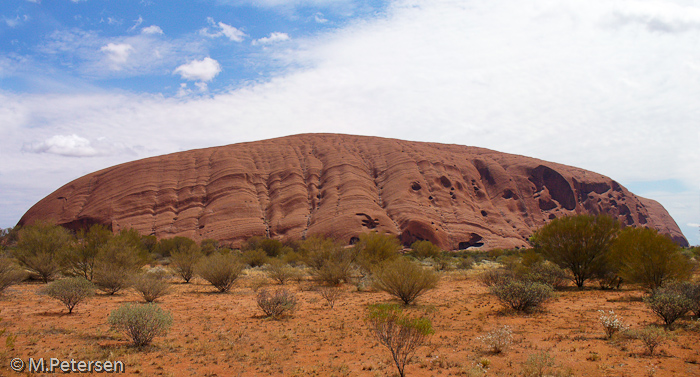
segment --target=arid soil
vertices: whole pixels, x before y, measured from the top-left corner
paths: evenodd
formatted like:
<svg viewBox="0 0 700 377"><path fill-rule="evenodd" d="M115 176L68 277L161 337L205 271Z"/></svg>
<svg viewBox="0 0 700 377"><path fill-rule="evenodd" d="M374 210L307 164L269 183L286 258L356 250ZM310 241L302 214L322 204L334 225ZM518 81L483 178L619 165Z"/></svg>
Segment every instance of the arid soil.
<svg viewBox="0 0 700 377"><path fill-rule="evenodd" d="M344 293L332 310L310 282L289 283L285 286L297 294L301 306L292 316L279 320L266 319L256 305L254 289L262 283L263 274L259 270L242 277L230 293L220 294L204 281L195 279L191 284L172 283L173 293L158 300L161 306L172 313L173 325L169 333L144 349L132 348L123 334L111 331L106 321L110 311L124 303L140 301L140 297L131 290L112 296L98 295L77 306L71 316L60 302L36 293L42 284L27 283L8 289L0 299L0 327L17 336L13 349L4 351L0 372L2 376L21 375L8 369L9 359L35 357L86 360L119 360L125 362L127 375L172 376L391 376L397 374L388 350L373 339L364 320L368 303L392 302L392 297L383 292L361 291L351 285L343 286ZM419 349L406 370L407 376L477 375L475 364L485 364L487 376L520 376L529 356L543 350L553 356L556 366L548 375L572 376L700 376L700 327L694 319L683 319L654 356L648 356L640 341L623 337L608 341L598 320L598 309L615 310L632 329L659 323L641 300L645 292L639 290L603 291L595 289L558 291L555 298L540 311L524 315L505 310L475 278L478 270L444 272L438 287L409 307L408 312L430 313L436 331L427 344ZM491 354L477 338L500 325L510 325L514 333L513 345L502 354Z"/></svg>

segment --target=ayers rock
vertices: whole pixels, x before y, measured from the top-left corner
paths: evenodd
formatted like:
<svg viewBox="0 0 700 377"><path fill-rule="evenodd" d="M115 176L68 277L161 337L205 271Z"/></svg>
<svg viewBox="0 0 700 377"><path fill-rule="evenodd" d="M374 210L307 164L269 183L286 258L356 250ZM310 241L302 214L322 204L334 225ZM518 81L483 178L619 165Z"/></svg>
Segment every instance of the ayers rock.
<svg viewBox="0 0 700 377"><path fill-rule="evenodd" d="M421 239L431 241L448 250L479 246L486 248L527 246L527 237L549 220L567 215L585 213L613 215L626 225L651 227L671 236L679 245L688 244L678 226L664 208L654 201L636 196L610 178L589 171L536 159L473 147L335 134L305 134L274 139L187 151L130 162L92 173L68 183L33 206L20 220L20 226L45 218L72 229L95 223L107 224L114 232L128 227L161 238L184 236L198 240L211 238L236 246L248 237L260 235L281 239L297 239L314 234L324 234L349 244L362 233L376 230L399 235L405 244Z"/></svg>

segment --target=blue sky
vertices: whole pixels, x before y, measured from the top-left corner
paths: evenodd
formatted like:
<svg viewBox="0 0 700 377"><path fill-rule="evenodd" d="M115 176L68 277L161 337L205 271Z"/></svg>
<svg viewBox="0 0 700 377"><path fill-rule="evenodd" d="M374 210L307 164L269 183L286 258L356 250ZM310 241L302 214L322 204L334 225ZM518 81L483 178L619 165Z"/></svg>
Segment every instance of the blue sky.
<svg viewBox="0 0 700 377"><path fill-rule="evenodd" d="M194 0L190 1L124 0L3 0L0 4L0 212L0 227L12 227L32 204L70 180L114 164L177 151L256 140L306 132L336 132L478 146L576 166L612 177L636 194L657 200L670 212L692 244L700 244L700 106L696 106L700 93L700 4L690 0L490 0Z"/></svg>

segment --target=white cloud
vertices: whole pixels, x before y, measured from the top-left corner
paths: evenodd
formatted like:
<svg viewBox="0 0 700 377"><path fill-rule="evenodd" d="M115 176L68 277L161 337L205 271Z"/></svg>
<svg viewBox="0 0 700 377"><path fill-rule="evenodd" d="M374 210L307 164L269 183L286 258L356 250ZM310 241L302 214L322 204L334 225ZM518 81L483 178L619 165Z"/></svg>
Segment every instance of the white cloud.
<svg viewBox="0 0 700 377"><path fill-rule="evenodd" d="M16 95L0 91L0 189L4 194L15 180L41 181L48 167L59 172L43 190L44 194L80 175L127 160L195 148L262 139L304 132L350 133L477 146L563 163L605 174L622 183L674 179L691 189L681 192L647 194L665 206L694 245L700 243L697 228L687 225L700 223L700 155L698 130L700 87L700 54L697 45L700 30L691 28L675 33L661 32L636 23L610 26L624 3L606 0L572 1L549 0L468 2L448 0L395 0L383 15L358 21L326 34L294 39L281 50L270 48L260 54L266 64L270 57L281 59L282 67L295 67L263 82L250 84L211 96L197 96L197 85L181 86L183 97L169 98L157 95L106 94L94 95ZM79 135L93 142L103 135L138 153L93 158L78 166L46 154L21 154L17 146L36 140L46 140L56 135ZM212 58L181 65L176 71L186 80L209 82L222 68ZM57 37L53 46L93 51L106 44L102 38L74 36ZM121 39L110 42L134 45L129 64L155 43ZM25 196L24 210L44 195ZM649 8L648 14L664 20L664 10ZM686 4L691 15L692 3L670 0L671 4ZM200 51L187 56L207 56ZM78 44L74 39L92 41Z"/></svg>
<svg viewBox="0 0 700 377"><path fill-rule="evenodd" d="M126 63L129 56L134 50L133 46L129 44L123 43L118 44L110 43L100 48L100 50L105 53L112 63L114 63L113 67L116 67L113 69L119 69L122 64Z"/></svg>
<svg viewBox="0 0 700 377"><path fill-rule="evenodd" d="M76 63L70 66L80 75L99 78L108 77L120 77L138 76L156 72L171 71L189 57L207 54L203 42L191 38L175 39L163 38L156 34L141 33L127 37L105 38L94 32L75 30L55 31L38 49L43 58L48 59L62 60L66 56Z"/></svg>
<svg viewBox="0 0 700 377"><path fill-rule="evenodd" d="M143 28L141 31L141 33L146 34L156 34L160 35L164 34L163 30L158 26L154 25Z"/></svg>
<svg viewBox="0 0 700 377"><path fill-rule="evenodd" d="M222 22L215 22L210 16L207 20L208 22L215 31L212 31L208 28L204 28L200 30L200 34L210 38L215 38L223 36L227 37L230 40L236 42L242 42L247 36L244 32L230 25L226 24Z"/></svg>
<svg viewBox="0 0 700 377"><path fill-rule="evenodd" d="M286 41L290 40L290 38L288 34L281 32L273 32L267 37L260 38L251 42L253 43L251 44L255 45L259 44L266 45L284 41Z"/></svg>
<svg viewBox="0 0 700 377"><path fill-rule="evenodd" d="M182 78L187 80L207 82L210 81L221 72L221 65L215 60L209 57L207 57L201 60L195 60L180 66L175 69L174 73L179 74Z"/></svg>
<svg viewBox="0 0 700 377"><path fill-rule="evenodd" d="M26 146L24 150L36 153L46 153L72 157L90 157L98 155L98 151L90 145L90 141L89 140L74 134L70 135L56 135L38 144Z"/></svg>

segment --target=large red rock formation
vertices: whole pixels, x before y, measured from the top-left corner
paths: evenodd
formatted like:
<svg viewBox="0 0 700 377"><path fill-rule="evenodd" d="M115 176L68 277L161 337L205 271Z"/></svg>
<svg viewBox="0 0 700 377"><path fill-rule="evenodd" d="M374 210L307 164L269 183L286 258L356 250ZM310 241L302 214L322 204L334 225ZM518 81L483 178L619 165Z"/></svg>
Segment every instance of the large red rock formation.
<svg viewBox="0 0 700 377"><path fill-rule="evenodd" d="M49 219L73 229L93 223L107 224L115 231L129 227L159 237L187 236L197 240L210 238L236 244L253 235L297 239L313 234L329 235L348 243L362 233L377 230L399 235L406 244L418 239L427 239L446 249L462 249L470 246L499 247L525 247L528 236L550 219L578 213L608 213L628 225L654 227L685 246L687 242L677 225L662 206L651 200L638 197L610 178L588 171L555 163L473 147L334 134L307 134L183 152L125 163L87 175L65 185L33 206L20 220L20 224L29 224L41 219Z"/></svg>

